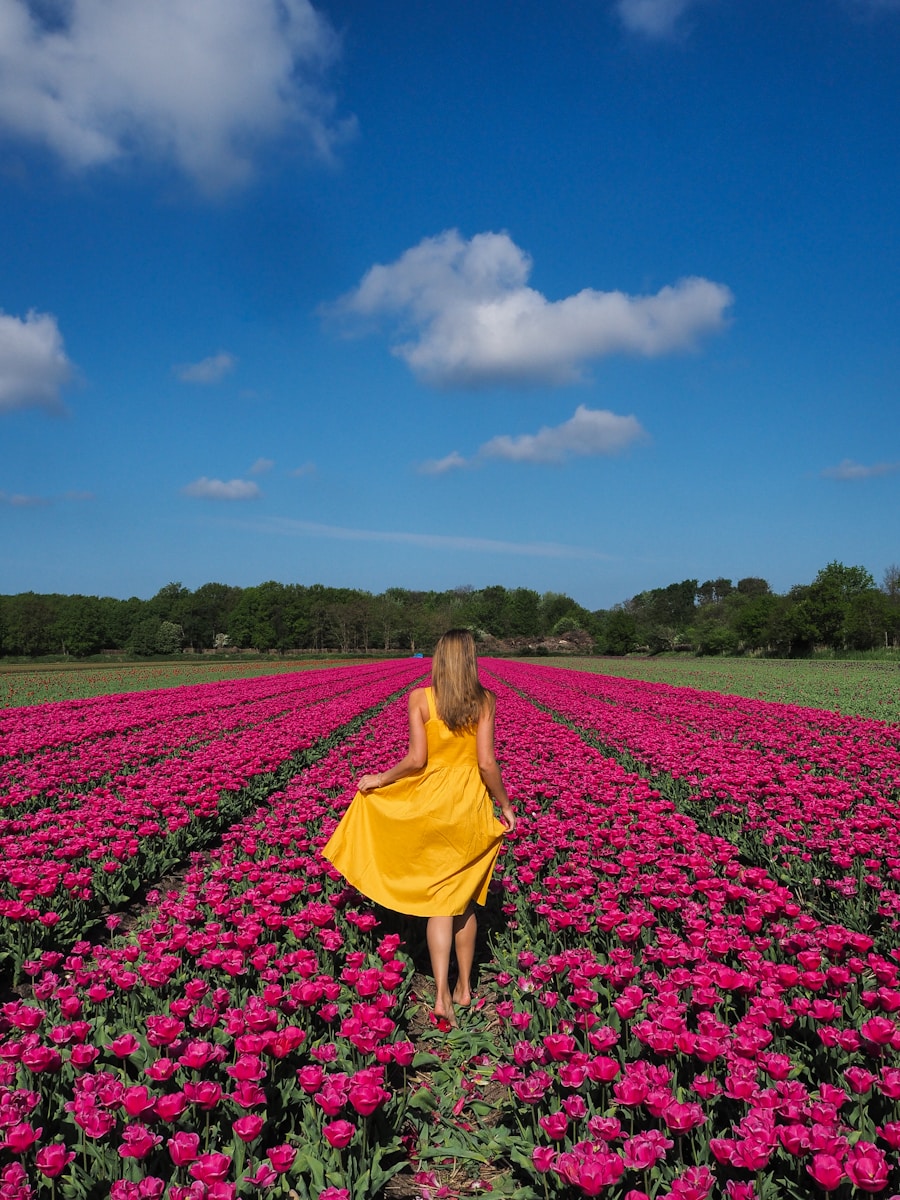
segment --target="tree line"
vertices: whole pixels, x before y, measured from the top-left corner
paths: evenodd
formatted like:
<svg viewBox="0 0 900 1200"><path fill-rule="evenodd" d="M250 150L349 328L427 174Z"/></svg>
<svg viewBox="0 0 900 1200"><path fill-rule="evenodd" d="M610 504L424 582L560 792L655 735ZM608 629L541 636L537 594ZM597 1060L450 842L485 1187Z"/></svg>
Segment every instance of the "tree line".
<svg viewBox="0 0 900 1200"><path fill-rule="evenodd" d="M832 561L811 582L777 595L763 578L687 580L642 592L610 609L590 611L564 593L519 588L463 586L440 592L390 588L379 595L360 589L268 582L245 588L209 582L193 591L174 581L148 599L29 593L0 596L0 657L67 656L81 658L107 652L139 657L219 650L300 651L357 653L430 650L441 631L454 626L470 627L481 642L536 643L579 630L590 636L579 640L601 655L682 650L703 654L763 653L781 657L805 656L822 647L839 653L900 646L900 566L889 567L879 588L868 570Z"/></svg>

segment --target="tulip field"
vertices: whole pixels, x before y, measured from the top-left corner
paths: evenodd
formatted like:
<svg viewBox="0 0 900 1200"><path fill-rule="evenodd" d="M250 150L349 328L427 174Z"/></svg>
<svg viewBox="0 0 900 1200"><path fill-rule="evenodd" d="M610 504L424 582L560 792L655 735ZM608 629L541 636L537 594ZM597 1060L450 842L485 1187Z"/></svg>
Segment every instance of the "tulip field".
<svg viewBox="0 0 900 1200"><path fill-rule="evenodd" d="M475 1000L448 1033L429 1024L429 982L421 923L379 910L348 886L320 854L364 770L383 771L406 751L406 691L427 681L428 660L402 659L0 710L0 1200L380 1200L483 1196L544 1200L788 1200L900 1196L900 727L884 721L543 665L481 659L482 680L498 694L497 753L520 824L505 845L481 921Z"/></svg>

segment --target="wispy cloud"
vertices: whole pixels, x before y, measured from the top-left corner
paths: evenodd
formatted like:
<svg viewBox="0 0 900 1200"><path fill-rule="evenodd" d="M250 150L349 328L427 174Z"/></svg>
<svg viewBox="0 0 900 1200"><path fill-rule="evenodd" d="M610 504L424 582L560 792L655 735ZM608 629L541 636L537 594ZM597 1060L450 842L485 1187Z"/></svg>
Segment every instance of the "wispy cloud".
<svg viewBox="0 0 900 1200"><path fill-rule="evenodd" d="M620 452L636 441L646 438L646 432L633 415L621 416L606 410L593 410L580 404L572 417L558 426L544 426L536 434L500 435L483 444L474 456L467 459L455 451L441 459L424 463L419 470L426 474L442 474L452 470L479 465L490 459L543 464L560 464L577 457L609 456Z"/></svg>
<svg viewBox="0 0 900 1200"><path fill-rule="evenodd" d="M0 413L20 409L35 407L57 412L62 411L61 390L73 376L73 367L65 352L63 340L54 315L30 311L24 319L0 312Z"/></svg>
<svg viewBox="0 0 900 1200"><path fill-rule="evenodd" d="M250 474L255 475L259 475L268 473L273 469L275 464L274 460L268 458L260 457L253 464L250 469Z"/></svg>
<svg viewBox="0 0 900 1200"><path fill-rule="evenodd" d="M263 143L287 136L301 140L327 160L354 123L335 118L335 98L326 78L341 48L333 28L308 0L153 0L152 4L117 0L69 0L38 5L27 0L3 0L0 46L0 128L24 142L42 144L72 169L83 169L135 157L171 163L205 191L217 191L243 182L253 174L254 159Z"/></svg>
<svg viewBox="0 0 900 1200"><path fill-rule="evenodd" d="M20 493L10 493L0 490L0 505L18 508L37 508L46 507L60 502L67 503L80 503L94 500L94 494L88 491L71 490L64 493L60 496L43 496Z"/></svg>
<svg viewBox="0 0 900 1200"><path fill-rule="evenodd" d="M370 530L332 525L293 519L272 517L262 521L235 523L238 527L260 533L299 537L316 537L344 541L404 544L439 551L457 551L553 558L606 560L610 557L593 549L551 542L514 542L476 537L415 532Z"/></svg>
<svg viewBox="0 0 900 1200"><path fill-rule="evenodd" d="M430 384L472 386L501 383L571 383L581 379L586 363L616 353L654 356L693 347L701 336L722 330L733 298L729 288L702 278L686 278L651 295L630 296L620 291L603 292L588 288L561 300L551 301L527 285L532 261L505 233L482 233L467 241L451 229L406 251L394 264L372 266L355 289L322 310L325 315L355 322L388 318L402 338L412 329L412 338L396 342L392 350L422 379Z"/></svg>
<svg viewBox="0 0 900 1200"><path fill-rule="evenodd" d="M291 477L300 478L312 476L317 473L317 468L314 462L308 461L292 470L290 473Z"/></svg>
<svg viewBox="0 0 900 1200"><path fill-rule="evenodd" d="M256 499L262 494L256 483L248 480L234 479L226 482L218 479L212 479L204 476L185 486L182 490L183 494L191 497L224 501L239 501Z"/></svg>
<svg viewBox="0 0 900 1200"><path fill-rule="evenodd" d="M45 507L52 503L51 498L21 493L7 493L0 490L0 505L17 508L28 508Z"/></svg>
<svg viewBox="0 0 900 1200"><path fill-rule="evenodd" d="M678 30L680 21L689 10L697 6L698 0L616 0L615 7L623 26L630 31L651 38L672 38Z"/></svg>
<svg viewBox="0 0 900 1200"><path fill-rule="evenodd" d="M222 351L214 355L203 359L195 363L181 364L176 365L173 369L178 379L184 382L205 385L216 383L234 370L237 364L237 360L235 356L227 352Z"/></svg>
<svg viewBox="0 0 900 1200"><path fill-rule="evenodd" d="M885 462L868 465L860 464L850 459L845 459L835 467L826 468L822 473L823 477L844 481L856 481L891 474L900 471L900 462Z"/></svg>

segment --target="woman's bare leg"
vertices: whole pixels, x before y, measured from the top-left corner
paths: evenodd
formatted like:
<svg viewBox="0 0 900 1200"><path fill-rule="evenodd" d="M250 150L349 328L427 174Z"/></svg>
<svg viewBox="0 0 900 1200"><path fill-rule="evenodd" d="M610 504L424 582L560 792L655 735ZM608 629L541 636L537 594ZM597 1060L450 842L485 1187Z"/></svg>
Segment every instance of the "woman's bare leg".
<svg viewBox="0 0 900 1200"><path fill-rule="evenodd" d="M471 1002L471 975L476 945L477 921L474 906L470 906L464 914L453 918L453 932L455 953L458 969L458 979L452 995L453 1002L463 1007L468 1006Z"/></svg>
<svg viewBox="0 0 900 1200"><path fill-rule="evenodd" d="M459 918L436 916L428 918L426 936L435 986L435 998L434 1011L437 1015L446 1017L452 1026L456 1024L452 1000L449 987L449 972L450 954L454 939L454 921Z"/></svg>

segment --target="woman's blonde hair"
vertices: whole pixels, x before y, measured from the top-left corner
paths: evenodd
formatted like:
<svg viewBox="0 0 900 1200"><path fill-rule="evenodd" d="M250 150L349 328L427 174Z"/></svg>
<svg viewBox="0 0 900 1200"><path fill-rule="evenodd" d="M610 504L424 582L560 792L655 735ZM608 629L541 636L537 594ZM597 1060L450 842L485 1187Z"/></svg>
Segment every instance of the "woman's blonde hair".
<svg viewBox="0 0 900 1200"><path fill-rule="evenodd" d="M450 729L456 732L476 725L488 700L489 694L478 678L474 639L470 631L463 629L451 629L443 634L438 641L433 654L431 675L436 709L439 716Z"/></svg>

